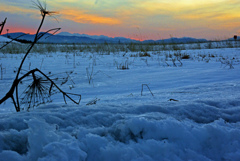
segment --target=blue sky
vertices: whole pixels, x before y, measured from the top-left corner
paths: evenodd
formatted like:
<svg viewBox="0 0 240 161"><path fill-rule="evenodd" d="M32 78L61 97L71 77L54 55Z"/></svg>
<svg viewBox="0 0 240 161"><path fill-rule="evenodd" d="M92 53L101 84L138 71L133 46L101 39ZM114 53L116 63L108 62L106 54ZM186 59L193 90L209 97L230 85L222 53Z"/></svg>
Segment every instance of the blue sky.
<svg viewBox="0 0 240 161"><path fill-rule="evenodd" d="M216 39L223 39L231 37L236 34L238 35L240 31L240 0L204 0L200 1L184 0L126 0L80 0L49 0L46 1L48 10L53 11L58 11L59 15L54 16L60 21L58 23L54 18L48 17L43 27L43 30L57 27L61 27L63 31L74 33L97 35L104 35L112 37L121 36L140 40L149 39L163 39L171 37L182 37L186 36L199 38ZM12 1L6 0L1 0L0 11L0 21L3 21L6 16L8 18L5 30L8 28L10 32L23 32L34 33L40 22L41 17L40 12L33 8L33 2L30 0L16 0Z"/></svg>

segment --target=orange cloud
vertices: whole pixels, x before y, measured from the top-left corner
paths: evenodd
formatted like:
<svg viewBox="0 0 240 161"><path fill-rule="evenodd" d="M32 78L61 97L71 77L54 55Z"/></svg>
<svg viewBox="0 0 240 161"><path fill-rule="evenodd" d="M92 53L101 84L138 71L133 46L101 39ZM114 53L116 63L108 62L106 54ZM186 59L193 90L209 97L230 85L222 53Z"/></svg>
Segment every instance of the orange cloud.
<svg viewBox="0 0 240 161"><path fill-rule="evenodd" d="M108 17L104 17L92 14L87 14L81 11L75 10L65 10L63 11L62 12L62 16L63 18L71 20L75 22L82 23L97 24L101 24L114 25L121 24L121 21L115 18Z"/></svg>
<svg viewBox="0 0 240 161"><path fill-rule="evenodd" d="M229 20L234 20L234 19L238 20L240 17L240 15L236 13L237 14L226 14L218 16L215 17L216 20L224 21Z"/></svg>
<svg viewBox="0 0 240 161"><path fill-rule="evenodd" d="M219 13L218 15L215 13L209 13L201 14L193 13L191 14L184 14L176 16L175 17L175 18L185 20L200 20L200 19L205 21L207 20L211 20L224 21L238 19L240 18L240 15L237 13L233 14L229 13Z"/></svg>
<svg viewBox="0 0 240 161"><path fill-rule="evenodd" d="M230 23L225 23L221 26L225 29L228 29L240 28L240 22L232 22ZM240 30L240 29L239 29L239 30Z"/></svg>

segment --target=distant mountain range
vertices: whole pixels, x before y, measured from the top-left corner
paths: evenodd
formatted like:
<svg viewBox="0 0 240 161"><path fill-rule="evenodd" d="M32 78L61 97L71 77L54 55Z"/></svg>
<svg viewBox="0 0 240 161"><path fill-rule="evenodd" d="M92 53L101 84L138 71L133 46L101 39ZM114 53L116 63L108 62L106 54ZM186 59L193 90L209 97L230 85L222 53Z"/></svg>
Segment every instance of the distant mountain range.
<svg viewBox="0 0 240 161"><path fill-rule="evenodd" d="M54 35L48 34L48 33L43 36L39 41L39 42L44 43L66 43L70 44L75 43L190 43L201 42L205 42L208 40L204 39L198 39L189 37L177 38L172 38L161 40L151 40L139 41L127 38L121 37L114 37L114 38L102 35L99 36L95 35L80 34L76 33L72 34L67 32L61 32L61 33ZM35 36L36 35L27 34L26 35L19 37L18 40L25 42L33 41ZM11 33L3 35L2 36L11 38L13 39L25 33L17 32L19 33Z"/></svg>

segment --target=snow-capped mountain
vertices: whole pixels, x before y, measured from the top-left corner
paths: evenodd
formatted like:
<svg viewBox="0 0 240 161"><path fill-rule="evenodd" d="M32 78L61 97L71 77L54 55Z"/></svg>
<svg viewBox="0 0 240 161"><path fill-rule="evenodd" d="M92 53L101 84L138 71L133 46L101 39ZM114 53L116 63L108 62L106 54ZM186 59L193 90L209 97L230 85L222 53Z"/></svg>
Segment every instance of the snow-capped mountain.
<svg viewBox="0 0 240 161"><path fill-rule="evenodd" d="M39 41L39 42L44 43L140 43L139 41L123 37L114 37L114 38L102 35L98 36L99 35L94 35L80 34L76 33L72 34L68 32L62 32L60 33L55 35L49 34L48 33L43 36ZM184 37L182 38L173 38L161 40L146 40L141 42L141 43L192 43L201 42L205 42L208 40L204 39L199 39L188 37ZM31 41L35 40L34 39L35 35L27 34L18 38L18 40ZM11 33L7 34L13 39L25 33L17 32L19 33ZM2 35L6 37L7 37L7 35Z"/></svg>
<svg viewBox="0 0 240 161"><path fill-rule="evenodd" d="M135 40L120 37L112 38L106 36L100 35L102 36L94 36L88 35L82 34L84 35L78 34L72 34L71 37L69 32L69 34L65 33L66 34L58 34L54 35L50 34L45 34L39 41L39 42L44 43L125 43L138 42ZM27 34L19 38L18 39L20 40L33 41L35 36L36 35ZM24 33L19 32L17 33L11 33L7 34L13 39L23 34ZM7 35L2 35L6 37Z"/></svg>
<svg viewBox="0 0 240 161"><path fill-rule="evenodd" d="M0 43L10 42L12 39L6 38L8 37L0 36Z"/></svg>
<svg viewBox="0 0 240 161"><path fill-rule="evenodd" d="M158 40L146 40L142 42L149 43L167 43L165 44L174 43L193 43L202 42L206 42L209 40L203 39L198 39L190 37L184 37L180 38L172 37L173 38Z"/></svg>
<svg viewBox="0 0 240 161"><path fill-rule="evenodd" d="M114 37L114 38L103 35L90 35L84 34L74 33L72 34L68 32L62 32L56 35L57 36L64 36L79 37L83 37L92 39L97 40L99 40L103 42L114 43L120 43L118 42L122 43L121 42L123 43L138 42L138 41L131 39L123 37Z"/></svg>
<svg viewBox="0 0 240 161"><path fill-rule="evenodd" d="M72 34L68 32L60 32L60 33L56 35L60 36L58 35L63 36L75 36L82 37L86 37L94 39L107 39L112 38L107 36L101 35L90 35L84 34L74 33Z"/></svg>
<svg viewBox="0 0 240 161"><path fill-rule="evenodd" d="M188 37L178 38L174 37L172 38L161 40L146 40L142 42L145 43L155 43L153 42L160 43L190 43L201 42L205 42L208 40L204 39L199 39ZM97 36L99 35L91 35L75 33L72 34L68 32L62 32L56 35L66 36L70 36L87 37L93 39L98 39L111 40L116 39L124 42L124 40L127 41L125 40L132 41L137 41L135 40L122 37L116 37L112 38L107 36L101 35ZM138 40L137 42L139 42Z"/></svg>

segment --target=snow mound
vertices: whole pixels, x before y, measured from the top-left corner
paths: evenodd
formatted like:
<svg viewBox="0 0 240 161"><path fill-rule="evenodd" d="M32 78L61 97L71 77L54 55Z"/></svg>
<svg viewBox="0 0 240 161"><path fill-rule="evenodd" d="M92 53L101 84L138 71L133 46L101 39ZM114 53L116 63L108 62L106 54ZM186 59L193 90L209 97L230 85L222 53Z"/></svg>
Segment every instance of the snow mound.
<svg viewBox="0 0 240 161"><path fill-rule="evenodd" d="M24 112L19 114L5 115L1 115L0 140L0 158L19 161L26 160L39 160L43 161L52 160L58 160L62 161L69 160L104 160L108 161L113 160L148 160L152 161L159 160L222 160L240 160L240 136L239 122L233 123L227 121L221 118L217 118L208 123L198 123L188 118L182 118L170 108L167 112L161 110L162 106L153 106L149 105L141 106L125 106L103 105L86 107L72 106L55 106L55 109L51 108L47 109L36 109L30 113ZM187 109L181 109L182 104L177 107L183 111L188 111L189 115L195 115L200 111L206 112L211 111L211 107L202 106L196 102L195 110ZM224 112L220 108L217 112L224 117ZM159 112L155 111L158 107Z"/></svg>

